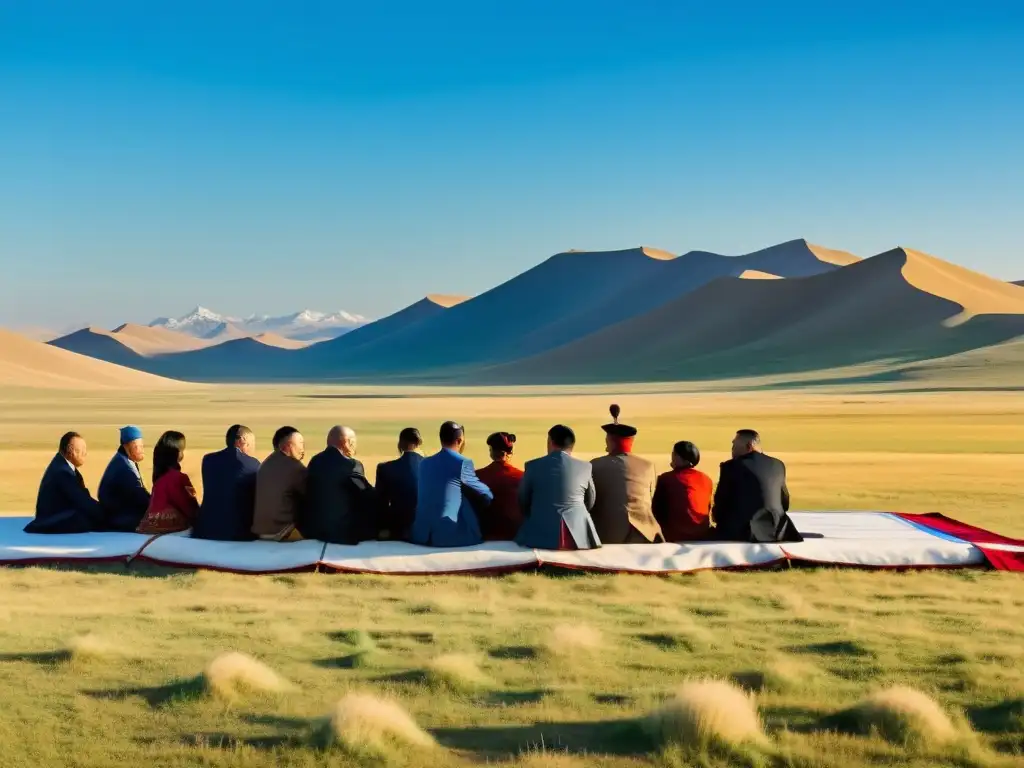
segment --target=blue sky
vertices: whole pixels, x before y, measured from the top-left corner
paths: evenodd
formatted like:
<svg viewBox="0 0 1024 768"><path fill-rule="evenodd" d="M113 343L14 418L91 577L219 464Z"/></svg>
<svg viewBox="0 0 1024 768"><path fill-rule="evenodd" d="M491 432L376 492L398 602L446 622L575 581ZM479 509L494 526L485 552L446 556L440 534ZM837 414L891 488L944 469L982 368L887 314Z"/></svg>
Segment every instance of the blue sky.
<svg viewBox="0 0 1024 768"><path fill-rule="evenodd" d="M430 292L478 293L566 248L606 249L648 244L679 252L695 248L737 254L799 236L867 256L900 243L1006 279L1024 279L1024 11L1017 2L887 3L619 1L373 3L313 2L37 2L0 5L0 323L62 327L87 321L107 325L183 313L198 302L230 314L340 308L380 317Z"/></svg>

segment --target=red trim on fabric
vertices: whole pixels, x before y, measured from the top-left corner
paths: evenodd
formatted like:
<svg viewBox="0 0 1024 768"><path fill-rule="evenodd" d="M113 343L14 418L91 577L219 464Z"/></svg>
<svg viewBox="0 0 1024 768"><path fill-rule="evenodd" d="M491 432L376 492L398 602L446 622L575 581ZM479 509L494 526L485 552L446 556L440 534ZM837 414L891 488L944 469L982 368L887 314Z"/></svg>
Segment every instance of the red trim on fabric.
<svg viewBox="0 0 1024 768"><path fill-rule="evenodd" d="M472 569L440 571L378 571L341 567L325 562L319 563L320 567L333 573L344 574L364 574L386 576L438 576L461 575L497 575L537 568L539 564L535 561L516 565L500 566L490 566Z"/></svg>
<svg viewBox="0 0 1024 768"><path fill-rule="evenodd" d="M1024 572L1024 552L1013 552L984 546L994 544L1024 547L1024 540L1009 538L993 532L955 520L938 513L917 514L905 513L893 513L898 517L907 521L963 540L977 547L985 556L991 566L997 570Z"/></svg>
<svg viewBox="0 0 1024 768"><path fill-rule="evenodd" d="M104 564L120 562L127 565L131 556L125 555L97 557L69 557L65 556L55 557L39 557L27 559L0 560L0 566L23 566L66 564Z"/></svg>
<svg viewBox="0 0 1024 768"><path fill-rule="evenodd" d="M706 571L740 571L764 569L770 568L782 563L788 562L785 557L775 559L769 562L734 565L727 566L686 569L658 570L636 570L586 565L568 564L556 562L544 561L538 557L538 563L540 567L564 569L574 571L581 571L620 574L648 575L652 576L695 573Z"/></svg>
<svg viewBox="0 0 1024 768"><path fill-rule="evenodd" d="M319 564L315 562L311 564L271 570L249 570L192 563L183 563L159 559L144 555L140 555L133 560L132 564L141 561L151 564L166 567L185 569L204 570L241 575L270 575L290 573L311 572L315 570Z"/></svg>

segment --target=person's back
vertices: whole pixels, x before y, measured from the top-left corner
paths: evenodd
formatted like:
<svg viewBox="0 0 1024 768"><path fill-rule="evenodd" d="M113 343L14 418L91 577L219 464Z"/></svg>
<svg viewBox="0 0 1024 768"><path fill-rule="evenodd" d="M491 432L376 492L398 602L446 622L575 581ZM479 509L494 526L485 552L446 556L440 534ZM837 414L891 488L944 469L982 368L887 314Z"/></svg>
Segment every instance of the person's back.
<svg viewBox="0 0 1024 768"><path fill-rule="evenodd" d="M252 531L255 502L256 479L261 463L251 454L255 449L255 438L251 430L241 425L233 425L228 431L226 438L227 448L203 456L202 464L203 498L192 535L195 538L226 541L245 541L254 539Z"/></svg>
<svg viewBox="0 0 1024 768"><path fill-rule="evenodd" d="M355 433L344 427L334 427L328 437L328 447L311 459L307 468L305 501L302 516L298 524L302 537L340 544L355 544L373 537L373 513L371 491L362 463L348 453L348 446L355 447Z"/></svg>
<svg viewBox="0 0 1024 768"><path fill-rule="evenodd" d="M575 436L569 427L557 425L549 431L548 455L527 462L519 486L519 503L525 519L515 539L522 546L543 549L586 549L600 547L602 543L589 511L595 504L595 491L591 463L571 457L571 452L575 444Z"/></svg>
<svg viewBox="0 0 1024 768"><path fill-rule="evenodd" d="M712 481L710 477L695 468L700 460L700 452L692 442L680 441L673 448L671 459L672 470L658 477L653 503L653 513L661 528L666 541L678 542L707 540L710 536L710 520Z"/></svg>
<svg viewBox="0 0 1024 768"><path fill-rule="evenodd" d="M718 537L727 540L756 542L801 541L802 538L787 514L790 502L785 465L781 460L763 454L760 450L760 437L752 430L740 430L733 442L733 458L721 464L721 474L715 494L713 513Z"/></svg>
<svg viewBox="0 0 1024 768"><path fill-rule="evenodd" d="M302 538L296 526L302 512L307 470L300 460L304 455L304 444L301 433L291 427L283 427L275 435L274 441L275 450L262 464L257 474L255 503L252 533L260 539L278 541L294 541Z"/></svg>
<svg viewBox="0 0 1024 768"><path fill-rule="evenodd" d="M523 521L523 517L519 504L518 491L524 472L511 464L516 437L513 433L499 432L488 436L488 442L492 463L478 470L477 477L493 492L493 502L478 511L478 519L484 541L509 541L514 540Z"/></svg>
<svg viewBox="0 0 1024 768"><path fill-rule="evenodd" d="M398 442L399 458L377 465L375 486L377 501L377 532L382 538L399 540L408 537L415 515L417 500L417 489L423 456L417 452L423 442L416 428L406 428L400 433Z"/></svg>
<svg viewBox="0 0 1024 768"><path fill-rule="evenodd" d="M87 451L85 442L78 433L70 432L61 437L58 451L43 474L38 491L34 519L27 524L24 530L29 533L81 533L100 529L104 520L99 502L91 497L78 467L84 463Z"/></svg>
<svg viewBox="0 0 1024 768"><path fill-rule="evenodd" d="M473 503L488 504L493 498L491 491L477 478L472 461L460 454L464 441L462 427L447 421L441 429L441 452L422 461L417 492L417 507L409 538L415 543L440 547L468 546L481 543L482 539Z"/></svg>
<svg viewBox="0 0 1024 768"><path fill-rule="evenodd" d="M653 514L652 505L653 494L656 483L656 469L651 461L629 454L618 454L599 457L592 460L594 480L597 491L597 500L591 514L603 543L637 543L652 542L663 538L660 527Z"/></svg>

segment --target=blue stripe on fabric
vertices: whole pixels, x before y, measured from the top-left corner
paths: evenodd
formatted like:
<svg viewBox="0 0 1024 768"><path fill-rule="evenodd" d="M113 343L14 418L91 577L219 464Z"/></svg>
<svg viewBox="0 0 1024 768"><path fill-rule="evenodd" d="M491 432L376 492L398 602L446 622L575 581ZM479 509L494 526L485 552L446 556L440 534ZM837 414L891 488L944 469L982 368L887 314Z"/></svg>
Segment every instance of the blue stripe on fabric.
<svg viewBox="0 0 1024 768"><path fill-rule="evenodd" d="M952 542L971 545L971 542L965 540L907 519L901 517L892 513L883 513L888 516L918 530L938 538Z"/></svg>

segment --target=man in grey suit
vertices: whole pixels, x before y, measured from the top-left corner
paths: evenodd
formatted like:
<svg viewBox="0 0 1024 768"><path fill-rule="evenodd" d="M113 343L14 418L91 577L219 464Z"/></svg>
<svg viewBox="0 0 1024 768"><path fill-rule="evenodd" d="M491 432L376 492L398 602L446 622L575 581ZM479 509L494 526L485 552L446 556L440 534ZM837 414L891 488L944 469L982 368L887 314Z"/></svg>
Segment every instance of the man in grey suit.
<svg viewBox="0 0 1024 768"><path fill-rule="evenodd" d="M569 427L557 424L548 432L548 455L528 462L519 487L519 504L525 519L515 541L522 546L540 549L558 550L591 549L602 545L590 513L596 499L592 464L571 457L575 442L575 435Z"/></svg>

